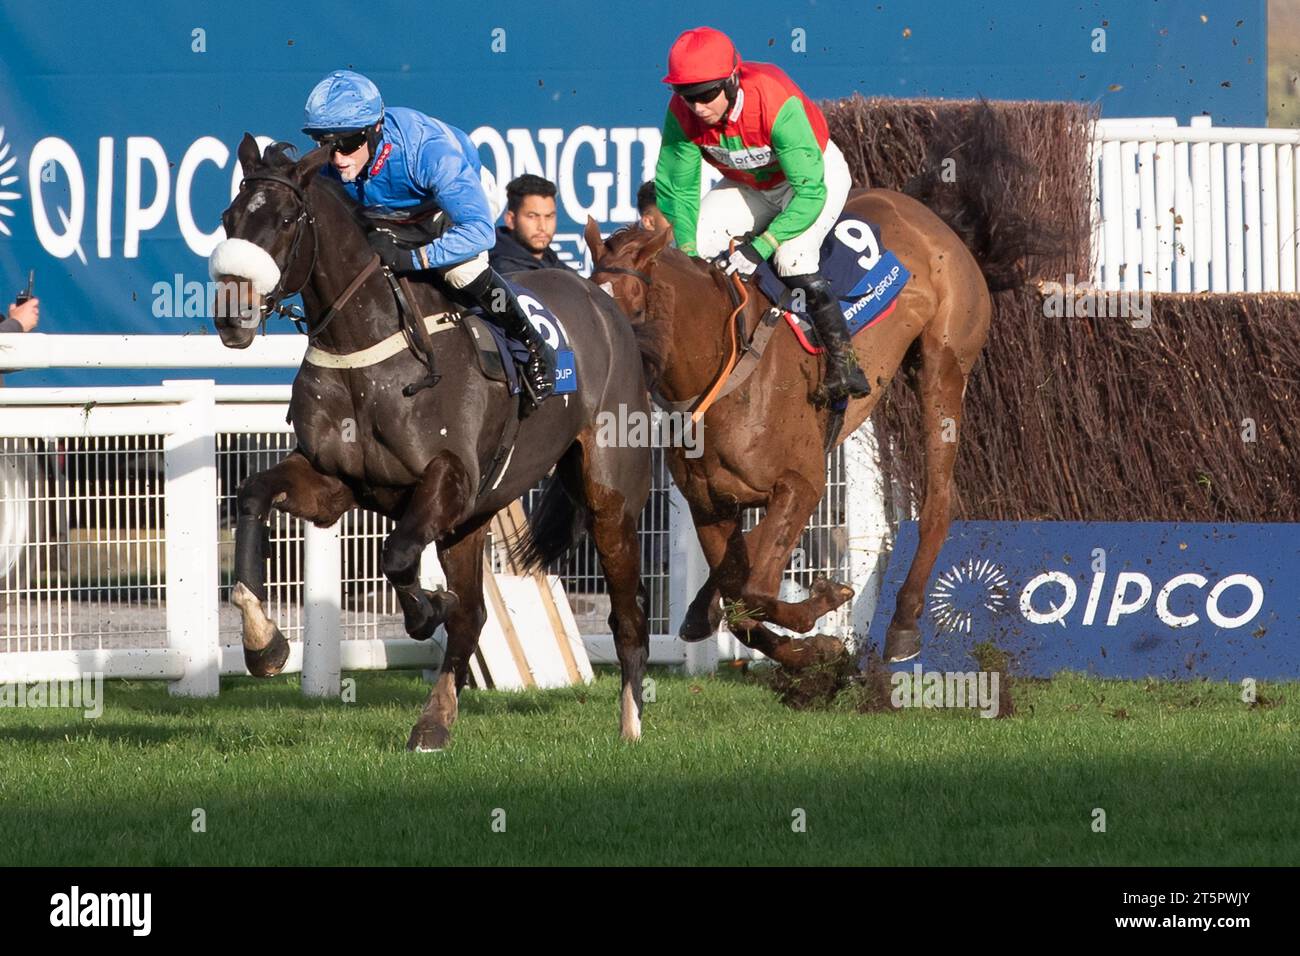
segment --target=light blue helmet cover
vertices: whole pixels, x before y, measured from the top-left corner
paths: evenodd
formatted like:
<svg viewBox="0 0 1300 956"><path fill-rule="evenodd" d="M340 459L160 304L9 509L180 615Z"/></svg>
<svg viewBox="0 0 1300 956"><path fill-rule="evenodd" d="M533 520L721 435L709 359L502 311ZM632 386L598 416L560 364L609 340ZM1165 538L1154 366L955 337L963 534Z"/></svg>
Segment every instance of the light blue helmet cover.
<svg viewBox="0 0 1300 956"><path fill-rule="evenodd" d="M329 74L314 87L306 102L304 132L356 130L376 123L383 117L384 107L381 95L375 84L367 78L353 71L339 70Z"/></svg>

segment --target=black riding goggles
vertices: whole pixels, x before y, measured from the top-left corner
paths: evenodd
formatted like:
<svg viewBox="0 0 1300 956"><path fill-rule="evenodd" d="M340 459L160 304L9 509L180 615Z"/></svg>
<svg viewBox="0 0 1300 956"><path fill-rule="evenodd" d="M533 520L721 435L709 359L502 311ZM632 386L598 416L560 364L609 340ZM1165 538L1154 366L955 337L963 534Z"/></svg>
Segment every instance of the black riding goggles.
<svg viewBox="0 0 1300 956"><path fill-rule="evenodd" d="M316 133L310 134L313 140L320 146L328 146L332 152L338 152L346 155L356 152L367 140L367 129L362 129L353 132L339 133Z"/></svg>
<svg viewBox="0 0 1300 956"><path fill-rule="evenodd" d="M674 88L678 95L689 104L697 104L711 102L724 92L727 82L723 81L699 90L695 84L682 88Z"/></svg>

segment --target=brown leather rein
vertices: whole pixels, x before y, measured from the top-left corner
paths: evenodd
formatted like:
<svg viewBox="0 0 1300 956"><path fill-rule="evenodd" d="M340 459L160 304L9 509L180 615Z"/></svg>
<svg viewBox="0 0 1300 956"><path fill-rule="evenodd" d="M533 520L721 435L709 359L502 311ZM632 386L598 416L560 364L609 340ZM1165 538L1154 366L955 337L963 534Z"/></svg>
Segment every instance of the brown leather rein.
<svg viewBox="0 0 1300 956"><path fill-rule="evenodd" d="M748 288L739 275L733 273L730 277L737 293L737 304L727 320L727 328L729 332L730 353L718 376L704 393L682 402L669 402L654 392L655 403L670 411L690 411L692 423L698 423L721 394L737 365L739 349L738 342L743 336L743 329L738 327L738 320L748 303ZM601 267L597 265L593 268L592 280L598 275L609 274L626 275L636 278L649 288L653 283L653 278L646 272L620 267Z"/></svg>

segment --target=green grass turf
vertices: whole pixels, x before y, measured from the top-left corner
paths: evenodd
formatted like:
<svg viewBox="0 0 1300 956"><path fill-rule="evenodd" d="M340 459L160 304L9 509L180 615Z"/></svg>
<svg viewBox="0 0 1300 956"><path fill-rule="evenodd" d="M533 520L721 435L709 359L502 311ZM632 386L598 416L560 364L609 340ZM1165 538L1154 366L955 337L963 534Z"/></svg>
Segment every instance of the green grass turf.
<svg viewBox="0 0 1300 956"><path fill-rule="evenodd" d="M791 711L755 678L733 672L708 679L656 673L656 700L646 706L645 740L630 746L617 739L617 676L606 673L588 688L515 694L466 691L452 749L444 754L407 755L403 742L428 692L418 673L357 673L357 703L305 701L294 677L265 682L226 680L219 700L170 699L163 684L111 682L102 718L86 721L73 711L0 709L0 865L381 864L937 864L1294 865L1300 861L1300 684L1260 685L1266 706L1246 706L1229 684L1102 681L1073 676L1015 685L1016 717L987 721L967 712L918 711L863 715L844 705L820 711ZM193 809L206 810L206 833L191 832ZM1106 810L1106 833L1092 832L1092 810ZM794 809L806 811L806 833L791 831ZM491 830L496 808L505 810L506 832Z"/></svg>

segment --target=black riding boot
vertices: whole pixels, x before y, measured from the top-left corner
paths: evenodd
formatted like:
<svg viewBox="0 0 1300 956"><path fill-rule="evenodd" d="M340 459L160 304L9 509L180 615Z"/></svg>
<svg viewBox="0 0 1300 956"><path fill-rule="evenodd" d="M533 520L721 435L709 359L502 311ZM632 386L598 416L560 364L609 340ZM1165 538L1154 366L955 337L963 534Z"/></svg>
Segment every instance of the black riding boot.
<svg viewBox="0 0 1300 956"><path fill-rule="evenodd" d="M833 406L851 397L856 399L870 394L870 384L859 366L851 344L847 323L829 283L819 273L801 276L783 277L786 284L806 292L806 311L826 352L826 377L823 384L828 404Z"/></svg>
<svg viewBox="0 0 1300 956"><path fill-rule="evenodd" d="M524 369L524 385L534 408L553 392L555 370L550 351L511 289L494 269L489 269L462 290L483 309L487 317L501 328L507 336L523 343L528 348L529 358Z"/></svg>

